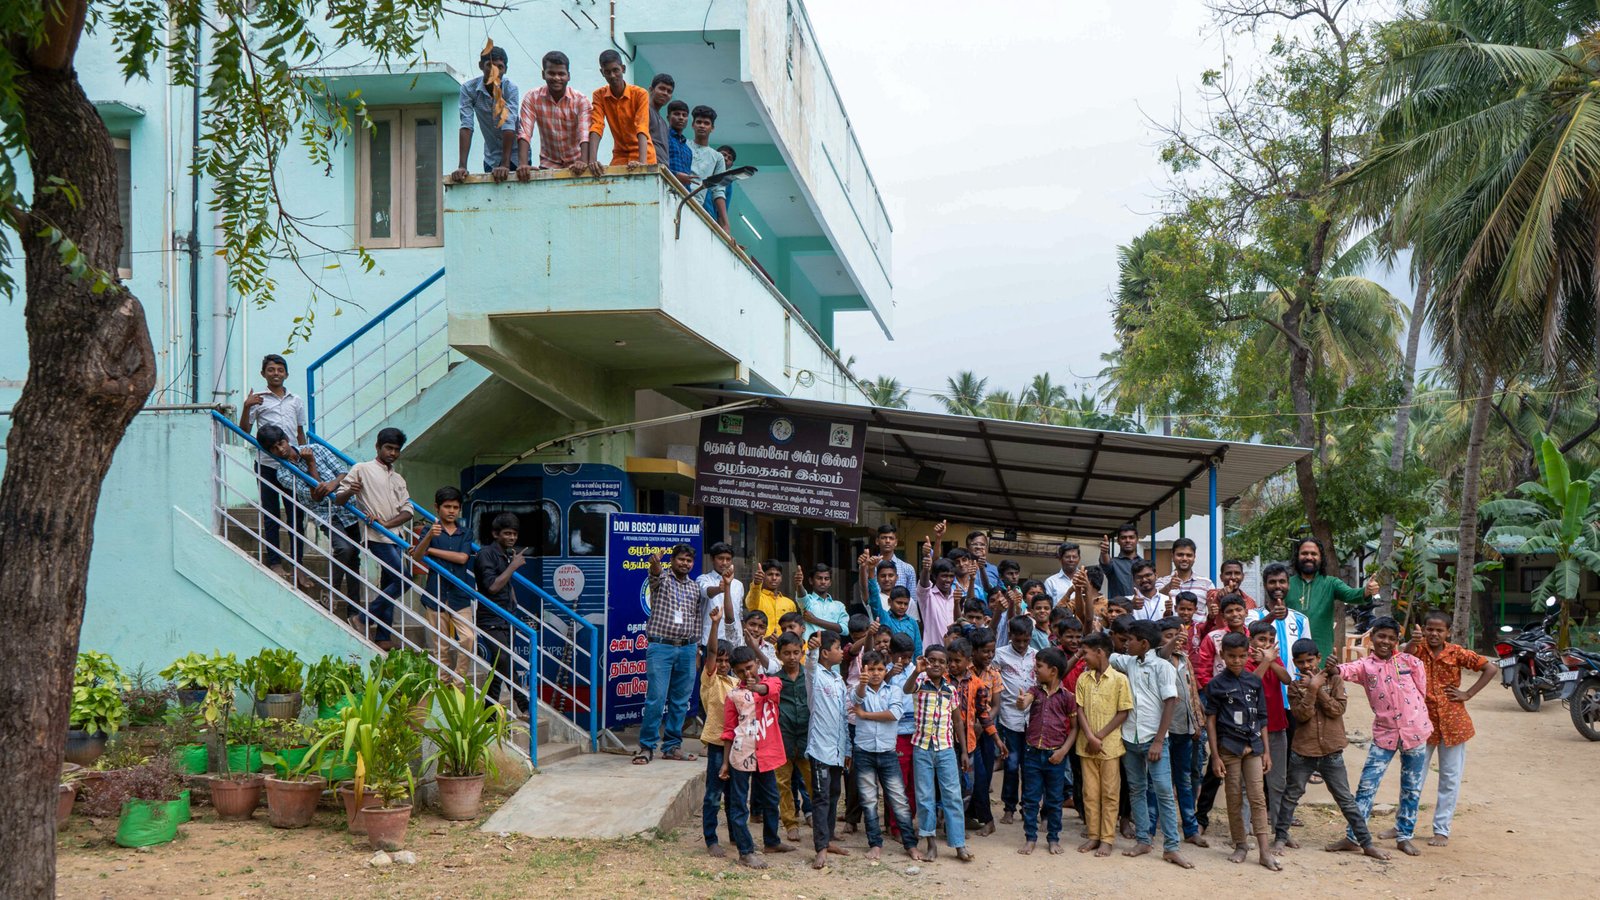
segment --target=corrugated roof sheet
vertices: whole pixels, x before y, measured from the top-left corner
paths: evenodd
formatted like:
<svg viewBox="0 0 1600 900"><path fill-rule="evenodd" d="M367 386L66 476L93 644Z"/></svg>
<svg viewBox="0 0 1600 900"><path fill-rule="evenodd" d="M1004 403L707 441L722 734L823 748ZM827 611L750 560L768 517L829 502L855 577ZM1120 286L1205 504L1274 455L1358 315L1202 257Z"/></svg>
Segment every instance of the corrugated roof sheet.
<svg viewBox="0 0 1600 900"><path fill-rule="evenodd" d="M796 414L865 423L868 429L863 491L910 515L935 519L957 517L1015 529L1077 534L1104 532L1137 518L1144 527L1153 508L1162 528L1177 520L1180 491L1190 514L1204 514L1208 501L1207 467L1218 462L1218 502L1226 504L1311 451L1303 448L1104 431L780 397L765 396L764 405ZM758 394L692 388L694 394L718 403L752 399Z"/></svg>

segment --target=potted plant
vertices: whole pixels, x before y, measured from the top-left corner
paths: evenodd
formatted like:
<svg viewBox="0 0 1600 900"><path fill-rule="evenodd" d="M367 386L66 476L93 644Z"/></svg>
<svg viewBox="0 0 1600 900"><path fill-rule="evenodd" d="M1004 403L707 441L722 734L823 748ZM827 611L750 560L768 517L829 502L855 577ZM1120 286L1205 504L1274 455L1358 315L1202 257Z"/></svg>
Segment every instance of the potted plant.
<svg viewBox="0 0 1600 900"><path fill-rule="evenodd" d="M202 775L208 770L209 750L204 740L201 713L198 707L177 706L168 708L162 728L163 748L174 760L175 766L182 775Z"/></svg>
<svg viewBox="0 0 1600 900"><path fill-rule="evenodd" d="M281 648L264 649L244 663L244 684L253 694L255 715L264 718L296 719L301 709L304 664L292 650Z"/></svg>
<svg viewBox="0 0 1600 900"><path fill-rule="evenodd" d="M70 816L73 809L82 770L80 765L64 762L58 788L58 801L55 826L59 830L65 823Z"/></svg>
<svg viewBox="0 0 1600 900"><path fill-rule="evenodd" d="M420 730L427 717L433 692L438 685L438 666L425 652L401 648L380 657L374 657L369 664L370 673L386 688L395 688L394 701L409 708L414 727Z"/></svg>
<svg viewBox="0 0 1600 900"><path fill-rule="evenodd" d="M199 707L207 694L207 686L212 684L237 682L239 665L234 653L223 654L215 652L209 656L192 652L176 660L160 672L160 676L174 684L180 705Z"/></svg>
<svg viewBox="0 0 1600 900"><path fill-rule="evenodd" d="M89 651L79 654L75 668L65 757L67 761L83 765L93 763L104 752L107 739L121 728L127 719L127 708L122 696L123 682L120 670L107 654Z"/></svg>
<svg viewBox="0 0 1600 900"><path fill-rule="evenodd" d="M163 725L168 707L177 694L171 685L161 683L141 665L124 681L123 699L128 711L128 728L145 728Z"/></svg>
<svg viewBox="0 0 1600 900"><path fill-rule="evenodd" d="M487 690L469 684L465 688L453 685L444 687L435 694L438 711L424 732L439 748L430 760L437 763L438 801L443 818L454 820L475 820L481 812L483 786L488 775L497 774L497 765L490 749L507 740L510 733L509 722L504 708L497 703L487 702Z"/></svg>
<svg viewBox="0 0 1600 900"><path fill-rule="evenodd" d="M316 706L318 719L339 719L339 712L344 706L351 688L362 680L361 669L357 662L328 654L309 666L306 672L303 693L304 700Z"/></svg>
<svg viewBox="0 0 1600 900"><path fill-rule="evenodd" d="M281 773L277 776L269 776L264 780L270 825L279 828L300 828L310 824L327 782L319 775L313 773L319 768L323 748L338 735L329 733L307 748L293 762L285 755L270 751L263 753L263 759Z"/></svg>
<svg viewBox="0 0 1600 900"><path fill-rule="evenodd" d="M228 772L259 773L262 768L261 750L263 737L266 733L265 720L248 713L238 713L228 716L223 747Z"/></svg>
<svg viewBox="0 0 1600 900"><path fill-rule="evenodd" d="M336 786L354 778L355 768L353 761L346 762L337 741L342 739L345 729L345 724L342 718L319 718L308 726L312 734L313 743L328 735L335 735L335 741L325 744L323 750L317 755L318 765L317 772L331 784Z"/></svg>
<svg viewBox="0 0 1600 900"><path fill-rule="evenodd" d="M219 757L221 771L210 779L210 800L221 820L241 820L250 818L261 801L262 780L261 775L237 771L230 763L229 744L236 737L233 730L235 721L241 719L232 715L236 688L244 670L231 654L212 654L205 669L204 698L200 706L200 721L217 736L221 746ZM253 727L253 717L242 717L241 726L246 731ZM247 744L242 759L247 765L251 758ZM255 747L256 762L259 769L259 747Z"/></svg>
<svg viewBox="0 0 1600 900"><path fill-rule="evenodd" d="M421 750L421 733L413 726L413 705L407 702L415 676L407 673L387 684L381 664L365 682L359 700L353 694L343 713L343 758L355 766L354 779L349 788L341 785L339 795L344 802L351 833L371 833L366 813L378 808L385 809L375 849L399 848L410 813L409 797L415 780L410 766Z"/></svg>
<svg viewBox="0 0 1600 900"><path fill-rule="evenodd" d="M296 766L307 754L314 739L312 729L296 720L276 719L261 719L261 759L266 766L276 766L281 778L289 766ZM280 760L279 764L272 763L270 757Z"/></svg>
<svg viewBox="0 0 1600 900"><path fill-rule="evenodd" d="M120 815L115 840L122 847L140 847L169 842L176 836L177 826L188 818L187 803L181 777L167 760L158 758L141 765L108 774L104 788L107 793L120 799Z"/></svg>

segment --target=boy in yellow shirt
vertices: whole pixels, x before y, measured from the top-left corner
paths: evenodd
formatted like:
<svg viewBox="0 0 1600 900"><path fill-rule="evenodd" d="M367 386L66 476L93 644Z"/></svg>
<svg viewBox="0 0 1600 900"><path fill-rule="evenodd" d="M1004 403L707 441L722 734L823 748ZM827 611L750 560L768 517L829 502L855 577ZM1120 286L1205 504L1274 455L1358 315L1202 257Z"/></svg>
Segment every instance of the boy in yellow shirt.
<svg viewBox="0 0 1600 900"><path fill-rule="evenodd" d="M726 857L726 853L719 843L717 832L719 807L726 807L730 799L719 776L726 750L722 741L726 695L738 683L730 671L731 643L720 639L705 648L715 655L703 663L700 690L700 696L704 714L704 725L700 737L706 752L707 776L702 811L703 832L709 855L718 858ZM714 634L722 611L719 606L713 605L709 613Z"/></svg>
<svg viewBox="0 0 1600 900"><path fill-rule="evenodd" d="M1120 788L1120 762L1124 752L1120 729L1133 707L1131 688L1125 675L1110 667L1111 640L1103 633L1097 632L1083 637L1080 648L1087 666L1075 684L1078 723L1077 752L1081 760L1083 783L1081 789L1088 839L1078 847L1079 852L1094 852L1097 857L1108 857L1114 852Z"/></svg>
<svg viewBox="0 0 1600 900"><path fill-rule="evenodd" d="M781 630L780 618L787 613L800 611L794 600L780 593L783 574L782 565L775 559L767 559L761 566L759 578L753 574L750 590L746 593L745 610L760 610L765 614L768 625L766 636L773 640ZM797 587L803 588L803 574L798 567L795 574Z"/></svg>

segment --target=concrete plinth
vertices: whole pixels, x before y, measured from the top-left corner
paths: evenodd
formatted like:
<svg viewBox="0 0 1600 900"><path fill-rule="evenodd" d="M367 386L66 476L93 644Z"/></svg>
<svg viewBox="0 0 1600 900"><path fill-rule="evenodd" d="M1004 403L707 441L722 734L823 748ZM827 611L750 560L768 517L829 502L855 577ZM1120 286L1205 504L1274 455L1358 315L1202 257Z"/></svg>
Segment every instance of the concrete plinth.
<svg viewBox="0 0 1600 900"><path fill-rule="evenodd" d="M705 769L703 754L694 762L667 761L658 756L650 765L632 766L629 756L606 753L580 755L544 766L483 824L482 831L515 833L542 838L619 838L682 825L699 809L704 795ZM686 748L698 752L698 743L686 743Z"/></svg>

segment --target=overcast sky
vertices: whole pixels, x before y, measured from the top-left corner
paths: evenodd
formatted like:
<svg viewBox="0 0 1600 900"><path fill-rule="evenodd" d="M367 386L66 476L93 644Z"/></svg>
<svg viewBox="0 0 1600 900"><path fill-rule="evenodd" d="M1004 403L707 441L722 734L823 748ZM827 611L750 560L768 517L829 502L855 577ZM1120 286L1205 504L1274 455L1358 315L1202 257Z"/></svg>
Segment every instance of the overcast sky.
<svg viewBox="0 0 1600 900"><path fill-rule="evenodd" d="M1153 222L1166 180L1150 118L1169 122L1183 97L1193 110L1199 74L1230 53L1242 64L1257 58L1252 42L1233 35L1224 47L1201 0L1019 0L985 4L899 0L806 0L807 9L893 223L894 341L886 340L869 313L840 314L834 340L863 376L892 375L914 389L913 406L937 408L928 394L961 368L989 377L991 387L1019 391L1034 374L1046 371L1071 390L1093 384L1104 352L1114 349L1107 301L1116 277L1116 248ZM1382 280L1403 292L1402 276Z"/></svg>

